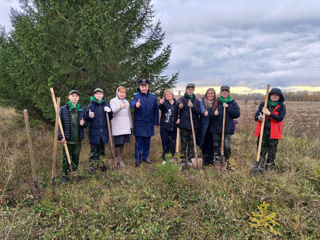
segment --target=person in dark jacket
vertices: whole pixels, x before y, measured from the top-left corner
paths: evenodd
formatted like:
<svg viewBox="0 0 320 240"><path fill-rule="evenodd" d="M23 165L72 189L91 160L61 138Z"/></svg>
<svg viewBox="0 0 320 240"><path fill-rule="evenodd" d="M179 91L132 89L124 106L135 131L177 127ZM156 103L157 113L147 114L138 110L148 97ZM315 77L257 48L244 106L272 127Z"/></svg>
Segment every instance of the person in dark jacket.
<svg viewBox="0 0 320 240"><path fill-rule="evenodd" d="M160 132L162 143L163 150L162 159L165 160L165 154L170 152L173 157L175 153L175 146L177 134L177 125L178 111L178 107L175 100L173 92L171 90L167 89L164 93L164 97L160 100L159 104L159 108L161 111L160 128Z"/></svg>
<svg viewBox="0 0 320 240"><path fill-rule="evenodd" d="M107 123L106 112L108 113L110 121L112 119L113 115L112 111L109 104L105 101L104 96L103 90L101 88L97 88L94 90L94 94L89 105L88 106L86 114L86 118L89 124L89 141L91 146L90 151L90 155L89 160L90 166L89 173L91 173L95 170L100 159L103 160L105 157L105 144L107 144L109 140L109 136L108 135L109 131ZM103 164L99 166L101 170L104 171L107 169L103 162Z"/></svg>
<svg viewBox="0 0 320 240"><path fill-rule="evenodd" d="M283 94L279 88L272 88L269 93L267 107L268 108L264 109L264 102L261 103L255 115L255 121L257 121L257 125L255 135L258 138L257 145L259 145L259 139L261 127L263 119L263 113L266 114L266 118L265 122L261 148L260 159L260 165L264 165L266 154L268 153L267 163L265 167L267 171L268 170L272 170L274 168L277 150L278 140L282 138L282 132L283 120L286 114L286 106L283 104L284 100Z"/></svg>
<svg viewBox="0 0 320 240"><path fill-rule="evenodd" d="M67 143L68 150L70 155L71 165L73 170L77 171L79 164L79 159L81 148L81 142L84 137L84 130L87 126L87 123L85 119L85 108L78 103L80 93L76 90L71 90L68 97L69 101L65 105L61 107L59 113L62 125L63 130L66 138L63 138L59 127L58 130L58 139L62 145L63 144ZM63 150L63 154L62 165L63 181L69 181L68 177L69 165L64 147Z"/></svg>
<svg viewBox="0 0 320 240"><path fill-rule="evenodd" d="M130 107L134 109L134 134L136 139L135 148L135 152L136 168L141 164L141 159L146 163L151 164L151 162L148 158L150 149L151 138L154 134L154 128L158 126L159 122L159 112L158 103L155 94L149 92L149 85L150 83L148 79L139 79L137 92L133 96L130 102Z"/></svg>
<svg viewBox="0 0 320 240"><path fill-rule="evenodd" d="M228 169L229 165L228 159L229 159L231 155L231 137L234 133L234 119L240 117L240 109L238 105L234 99L230 95L230 86L223 85L220 89L220 94L218 106L215 111L211 110L210 111L211 124L210 131L213 135L214 153L214 157L215 161L214 162L215 168L219 169L227 167ZM224 153L225 161L221 157L221 143L223 123L223 111L226 107L225 126Z"/></svg>
<svg viewBox="0 0 320 240"><path fill-rule="evenodd" d="M213 133L210 132L211 124L209 113L210 110L215 111L218 105L219 98L218 100L216 97L216 93L214 88L209 88L206 92L200 103L201 114L200 118L201 124L200 129L197 136L198 137L198 141L197 141L199 146L202 151L204 158L204 164L205 166L211 164L213 164Z"/></svg>
<svg viewBox="0 0 320 240"><path fill-rule="evenodd" d="M189 109L193 110L192 111L192 116L195 132L200 128L200 123L199 116L201 112L200 107L200 103L194 94L195 86L193 83L189 83L186 88L186 92L177 102L178 106L180 110L180 125L179 123L181 142L181 157L185 162L187 159L187 164L191 165L191 160L194 156L194 147L192 131L190 117L190 113Z"/></svg>

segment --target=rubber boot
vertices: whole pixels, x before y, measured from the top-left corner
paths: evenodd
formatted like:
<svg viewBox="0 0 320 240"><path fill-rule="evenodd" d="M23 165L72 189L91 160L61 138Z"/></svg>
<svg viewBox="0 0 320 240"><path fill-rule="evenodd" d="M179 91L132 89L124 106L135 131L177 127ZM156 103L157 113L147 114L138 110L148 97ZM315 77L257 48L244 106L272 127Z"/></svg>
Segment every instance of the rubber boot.
<svg viewBox="0 0 320 240"><path fill-rule="evenodd" d="M215 154L213 164L215 169L217 170L221 170L222 166L220 157L216 155Z"/></svg>
<svg viewBox="0 0 320 240"><path fill-rule="evenodd" d="M267 163L265 167L265 170L267 171L271 171L274 169L275 161L274 163L274 158L273 157L269 157L268 155Z"/></svg>

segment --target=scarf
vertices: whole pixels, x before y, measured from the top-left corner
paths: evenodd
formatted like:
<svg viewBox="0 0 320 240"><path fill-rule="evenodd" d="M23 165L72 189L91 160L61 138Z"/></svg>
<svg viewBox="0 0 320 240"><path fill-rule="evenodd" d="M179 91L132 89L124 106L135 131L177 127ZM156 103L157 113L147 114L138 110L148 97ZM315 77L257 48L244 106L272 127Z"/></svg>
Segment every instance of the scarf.
<svg viewBox="0 0 320 240"><path fill-rule="evenodd" d="M195 95L194 94L190 95L187 93L186 92L184 96L187 98L192 99L193 99Z"/></svg>
<svg viewBox="0 0 320 240"><path fill-rule="evenodd" d="M78 102L76 106L72 106L74 105L70 102L72 101L69 101L68 104L71 110L76 109L78 111L82 111L82 110L79 103Z"/></svg>
<svg viewBox="0 0 320 240"><path fill-rule="evenodd" d="M103 99L100 101L99 101L94 97L92 96L90 100L99 104L100 104L105 100Z"/></svg>
<svg viewBox="0 0 320 240"><path fill-rule="evenodd" d="M219 98L222 103L227 103L231 101L232 99L231 95L230 97L229 95L228 99L226 99L221 96L219 97L221 98Z"/></svg>
<svg viewBox="0 0 320 240"><path fill-rule="evenodd" d="M274 102L269 99L268 101L268 105L273 106L271 107L276 107L278 105L279 101Z"/></svg>

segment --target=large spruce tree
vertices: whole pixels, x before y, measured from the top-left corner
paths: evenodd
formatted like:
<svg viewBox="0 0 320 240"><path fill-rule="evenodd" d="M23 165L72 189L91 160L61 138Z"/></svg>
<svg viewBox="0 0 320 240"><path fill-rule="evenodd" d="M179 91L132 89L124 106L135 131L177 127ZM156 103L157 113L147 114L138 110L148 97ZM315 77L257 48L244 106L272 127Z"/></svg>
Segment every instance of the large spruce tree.
<svg viewBox="0 0 320 240"><path fill-rule="evenodd" d="M9 33L1 30L0 53L0 98L2 103L10 105L18 109L27 108L33 116L43 120L50 120L54 118L54 113L49 88L53 87L57 96L67 96L70 89L78 89L81 93L81 102L86 106L95 87L105 88L107 98L114 97L116 86L123 85L129 89L128 96L136 90L136 82L140 77L149 78L151 82L151 90L159 94L165 89L173 87L177 81L178 73L174 74L170 77L160 75L168 65L171 53L171 45L163 46L165 34L162 30L159 22L152 24L153 13L151 0L20 0L22 11L11 11L13 30Z"/></svg>

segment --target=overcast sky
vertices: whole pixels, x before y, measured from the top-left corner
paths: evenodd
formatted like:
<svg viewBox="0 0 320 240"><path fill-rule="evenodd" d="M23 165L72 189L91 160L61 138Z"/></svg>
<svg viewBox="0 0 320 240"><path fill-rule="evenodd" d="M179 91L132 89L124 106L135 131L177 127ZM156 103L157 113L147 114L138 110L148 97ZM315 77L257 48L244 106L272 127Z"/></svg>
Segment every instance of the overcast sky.
<svg viewBox="0 0 320 240"><path fill-rule="evenodd" d="M314 0L230 0L153 0L155 15L154 21L160 20L166 35L165 44L171 43L173 49L170 64L164 75L171 75L179 71L180 75L177 87L183 89L188 82L194 82L199 87L218 86L224 84L240 88L246 86L248 91L252 89L264 89L269 82L273 88L277 86L289 90L294 89L298 86L320 87L320 0ZM9 12L10 6L18 7L18 0L0 0L1 5L0 16L0 23L8 30L10 26Z"/></svg>

